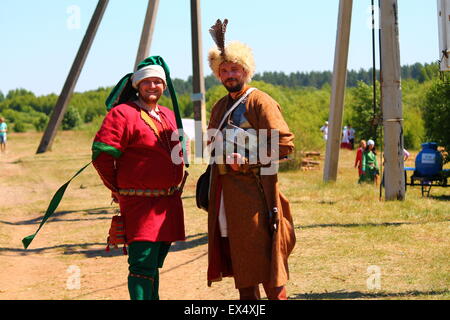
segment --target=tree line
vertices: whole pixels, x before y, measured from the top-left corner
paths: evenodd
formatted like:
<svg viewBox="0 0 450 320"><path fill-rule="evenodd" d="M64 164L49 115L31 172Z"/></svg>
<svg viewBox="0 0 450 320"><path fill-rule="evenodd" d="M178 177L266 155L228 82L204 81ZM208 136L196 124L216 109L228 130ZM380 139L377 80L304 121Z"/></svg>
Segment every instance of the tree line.
<svg viewBox="0 0 450 320"><path fill-rule="evenodd" d="M433 140L450 149L450 141L448 124L450 123L450 85L439 80L437 65L415 64L401 68L405 76L402 80L402 95L404 119L404 140L406 148L419 149L422 142ZM256 75L251 85L267 92L279 103L290 127L296 135L297 150L314 149L322 149L324 145L319 129L328 118L331 89L329 83L313 85L294 85L294 80L299 73L294 73L289 76L282 73L266 73ZM38 96L26 89L11 90L5 95L0 90L0 113L12 127L12 131L21 132L30 130L43 131L46 127L50 115L56 103L57 94ZM370 71L356 72L358 80L354 86L349 86L346 92L344 114L344 125L351 124L356 130L358 139L379 139L381 131L379 124L382 114L380 107L379 85L377 81L378 91L377 103L374 108ZM105 101L113 87L109 87L73 94L63 120L61 129L66 130L77 129L95 133L106 113ZM174 79L182 117L193 118L193 104L191 100L191 85L189 81ZM205 78L207 91L206 96L207 119L214 103L227 92L212 75ZM160 101L161 105L172 107L167 91ZM326 73L309 72L310 82L313 76L326 75Z"/></svg>
<svg viewBox="0 0 450 320"><path fill-rule="evenodd" d="M283 72L270 72L256 73L253 78L254 81L262 81L271 84L280 86L293 88L298 87L313 87L319 89L326 85L331 85L332 77L332 72L328 71L294 72L287 74ZM439 66L437 62L435 63L417 63L410 65L405 65L401 67L401 76L403 80L412 79L422 83L439 77ZM369 84L373 83L373 68L367 70L362 68L359 70L349 70L347 73L347 87L356 87L360 81ZM174 86L178 94L192 93L192 75L186 80L174 79ZM206 90L220 84L218 80L212 75L205 76L205 86ZM376 79L379 79L379 70L376 70Z"/></svg>

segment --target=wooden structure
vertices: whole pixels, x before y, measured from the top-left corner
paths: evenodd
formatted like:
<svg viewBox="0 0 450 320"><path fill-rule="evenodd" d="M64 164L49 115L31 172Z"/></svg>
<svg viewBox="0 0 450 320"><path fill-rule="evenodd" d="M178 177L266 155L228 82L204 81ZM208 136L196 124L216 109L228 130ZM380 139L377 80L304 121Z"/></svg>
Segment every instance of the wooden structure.
<svg viewBox="0 0 450 320"><path fill-rule="evenodd" d="M405 196L404 166L403 155L403 119L401 85L401 72L399 42L398 17L398 11L397 0L383 0L380 7L381 19L380 23L381 33L380 37L381 43L381 64L382 76L381 87L382 89L381 102L383 113L384 143L384 154L385 200L404 200Z"/></svg>
<svg viewBox="0 0 450 320"><path fill-rule="evenodd" d="M380 38L382 99L381 104L384 115L383 119L386 155L385 160L386 193L385 200L403 200L405 195L404 186L403 159L402 112L399 45L398 32L398 11L397 0L380 0ZM339 149L342 131L343 108L346 83L348 51L352 11L352 0L340 0L333 76L330 109L329 127L323 178L325 182L336 181L337 177L339 154Z"/></svg>
<svg viewBox="0 0 450 320"><path fill-rule="evenodd" d="M90 22L83 40L60 95L58 99L36 153L43 153L51 149L52 144L61 123L79 77L101 21L108 4L110 0L99 0ZM206 111L204 105L204 79L201 63L200 18L200 0L191 0L191 17L193 44L193 48L194 94L195 98L194 101L195 119L198 124L200 129L196 132L196 145L202 146L200 142L203 141L203 136L206 130L206 122L205 117ZM149 0L138 51L135 64L135 70L140 61L148 57L159 4L159 0ZM201 94L201 99L198 99L198 94Z"/></svg>
<svg viewBox="0 0 450 320"><path fill-rule="evenodd" d="M450 71L450 0L437 0L438 12L438 20L439 38L440 60L440 70L443 72Z"/></svg>
<svg viewBox="0 0 450 320"><path fill-rule="evenodd" d="M325 182L332 181L336 181L337 177L338 166L342 128L345 90L347 77L347 66L349 46L353 0L340 0L339 8L337 33L333 75L332 82L332 86L329 121L328 135L326 147L326 154L323 177Z"/></svg>
<svg viewBox="0 0 450 320"><path fill-rule="evenodd" d="M50 149L53 143L57 130L61 124L69 102L83 67L101 21L108 4L109 0L99 0L98 4L95 10L91 20L74 61L61 93L58 98L56 104L36 153L43 153Z"/></svg>

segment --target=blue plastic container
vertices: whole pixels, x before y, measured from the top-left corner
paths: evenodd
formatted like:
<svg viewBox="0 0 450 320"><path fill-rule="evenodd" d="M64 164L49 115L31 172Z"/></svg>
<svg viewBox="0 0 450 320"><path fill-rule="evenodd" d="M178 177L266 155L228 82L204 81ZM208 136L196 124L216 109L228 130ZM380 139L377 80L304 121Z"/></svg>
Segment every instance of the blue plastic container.
<svg viewBox="0 0 450 320"><path fill-rule="evenodd" d="M422 177L429 177L434 176L438 174L442 171L443 165L443 161L441 153L437 149L438 146L437 143L432 142L422 143L422 149L416 157L415 162L416 170L415 175Z"/></svg>

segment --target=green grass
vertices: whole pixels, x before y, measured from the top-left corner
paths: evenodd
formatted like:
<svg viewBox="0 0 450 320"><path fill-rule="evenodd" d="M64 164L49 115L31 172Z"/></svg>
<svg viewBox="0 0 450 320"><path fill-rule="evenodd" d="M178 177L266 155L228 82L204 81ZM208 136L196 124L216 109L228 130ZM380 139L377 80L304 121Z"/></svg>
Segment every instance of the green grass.
<svg viewBox="0 0 450 320"><path fill-rule="evenodd" d="M290 200L296 230L297 244L289 260L291 280L288 284L288 293L292 299L450 299L450 188L432 188L431 197L421 197L420 187L408 188L405 201L385 201L379 197L379 189L372 185L357 185L357 171L352 166L355 153L343 150L340 156L339 174L337 182L325 184L322 180L322 170L300 171L289 171L280 173L281 190ZM24 194L15 201L7 200L0 216L0 220L7 223L0 224L0 248L20 248L19 239L37 227L36 223L13 225L11 221L29 221L42 215L56 189L74 175L79 168L90 161L91 137L77 132L59 132L51 152L38 155L34 154L40 139L39 133L11 134L7 153L1 160L14 170L8 178L0 182L2 190L13 189ZM110 195L91 166L71 183L57 212L67 212L50 220L35 240L34 248L47 248L43 251L64 265L72 263L95 270L95 265L88 256L75 253L86 252L92 245L102 247L105 241L113 208L110 204ZM206 165L192 165L189 169L190 174L183 196L186 230L190 246L183 251L194 258L206 250L207 214L195 207L195 182L204 169ZM381 289L373 290L367 287L368 266L378 266L381 270ZM217 299L233 297L234 287L232 281L227 280L214 286ZM74 296L62 290L52 290L52 299L69 299ZM99 293L98 299L108 298L103 293ZM121 263L125 263L125 257L117 257ZM97 270L108 270L109 266L105 265ZM44 290L45 285L39 282L39 286ZM207 286L201 282L197 287Z"/></svg>

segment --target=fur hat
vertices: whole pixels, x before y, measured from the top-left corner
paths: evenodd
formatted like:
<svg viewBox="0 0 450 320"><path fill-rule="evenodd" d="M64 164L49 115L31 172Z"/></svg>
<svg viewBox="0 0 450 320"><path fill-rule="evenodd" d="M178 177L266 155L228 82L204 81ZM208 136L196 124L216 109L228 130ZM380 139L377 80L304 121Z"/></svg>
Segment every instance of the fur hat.
<svg viewBox="0 0 450 320"><path fill-rule="evenodd" d="M220 76L219 72L220 66L223 62L229 62L236 63L242 66L247 73L246 82L249 82L253 76L256 68L252 50L250 47L245 44L238 41L233 41L225 45L225 32L228 21L226 18L223 23L219 20L217 20L216 24L209 30L212 37L217 46L217 47L210 49L208 56L209 64L216 78L220 80Z"/></svg>
<svg viewBox="0 0 450 320"><path fill-rule="evenodd" d="M250 82L255 72L255 64L251 48L243 43L237 41L233 41L225 46L225 54L221 56L221 52L217 48L213 48L209 51L208 58L209 64L216 78L220 79L219 71L220 65L224 62L230 62L240 64L243 68L247 74L246 82Z"/></svg>

